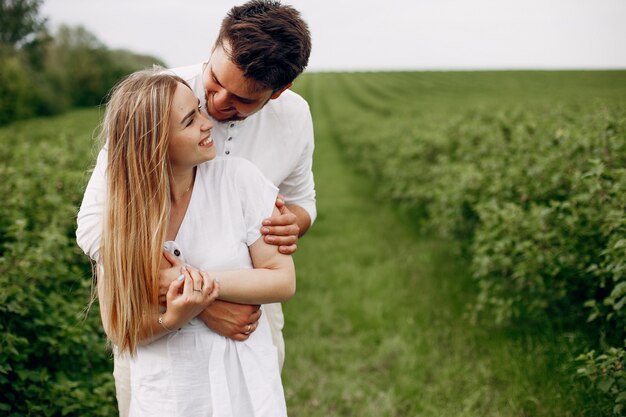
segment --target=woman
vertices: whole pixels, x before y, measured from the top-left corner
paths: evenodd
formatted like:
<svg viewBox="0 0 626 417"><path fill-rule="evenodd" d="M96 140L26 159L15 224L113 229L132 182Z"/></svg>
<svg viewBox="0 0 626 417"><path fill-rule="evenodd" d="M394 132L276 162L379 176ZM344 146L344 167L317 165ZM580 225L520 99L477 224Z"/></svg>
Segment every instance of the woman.
<svg viewBox="0 0 626 417"><path fill-rule="evenodd" d="M120 351L131 355L131 416L285 416L286 410L276 355L268 325L262 316L256 329L245 342L236 342L212 332L195 317L217 298L240 303L259 304L287 301L295 293L295 274L292 259L260 239L260 223L275 210L277 189L262 176L256 167L246 160L217 158L210 134L212 125L199 110L197 98L182 79L168 74L142 71L129 76L113 90L103 122L102 136L108 141L107 196L98 271L98 294L103 325L108 337ZM158 307L159 271L164 243L172 240L186 261L198 268L182 267L180 277L169 286L165 309Z"/></svg>

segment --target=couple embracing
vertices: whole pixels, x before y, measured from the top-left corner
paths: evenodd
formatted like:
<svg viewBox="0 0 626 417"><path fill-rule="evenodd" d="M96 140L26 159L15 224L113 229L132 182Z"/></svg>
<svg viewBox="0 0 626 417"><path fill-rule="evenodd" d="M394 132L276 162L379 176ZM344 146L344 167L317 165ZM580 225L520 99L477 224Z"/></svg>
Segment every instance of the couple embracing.
<svg viewBox="0 0 626 417"><path fill-rule="evenodd" d="M231 9L225 18L209 59L198 65L168 70L139 71L125 78L111 92L101 130L102 147L78 215L77 242L96 263L96 285L103 326L115 352L115 381L121 416L287 416L280 372L284 359L282 303L295 293L295 271L292 259L298 237L305 233L316 217L314 180L312 172L313 128L308 104L288 87L306 67L311 47L309 28L295 9L270 0L254 0Z"/></svg>

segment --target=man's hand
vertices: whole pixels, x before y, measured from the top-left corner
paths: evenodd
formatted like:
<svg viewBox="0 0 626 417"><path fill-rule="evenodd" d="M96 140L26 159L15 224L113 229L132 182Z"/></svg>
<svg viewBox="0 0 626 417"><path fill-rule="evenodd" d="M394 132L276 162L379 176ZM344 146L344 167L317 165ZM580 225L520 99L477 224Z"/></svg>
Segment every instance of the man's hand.
<svg viewBox="0 0 626 417"><path fill-rule="evenodd" d="M243 341L248 339L249 335L256 330L261 314L260 305L248 305L238 304L217 300L197 316L211 329L221 335L237 341Z"/></svg>
<svg viewBox="0 0 626 417"><path fill-rule="evenodd" d="M276 202L276 206L279 211L279 215L274 216L263 221L261 232L264 236L264 241L269 244L278 246L279 252L289 255L295 252L297 248L296 244L299 236L300 229L297 223L297 216L286 207L282 196L278 195Z"/></svg>

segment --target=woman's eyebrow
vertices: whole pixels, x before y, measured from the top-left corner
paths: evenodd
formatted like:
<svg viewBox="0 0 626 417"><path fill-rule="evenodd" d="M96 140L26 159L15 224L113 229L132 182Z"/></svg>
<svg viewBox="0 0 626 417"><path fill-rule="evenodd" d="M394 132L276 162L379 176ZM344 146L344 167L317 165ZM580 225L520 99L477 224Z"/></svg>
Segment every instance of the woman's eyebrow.
<svg viewBox="0 0 626 417"><path fill-rule="evenodd" d="M188 119L194 115L196 111L196 109L192 109L194 110L189 111L183 118L180 123L181 124L185 124L187 119Z"/></svg>

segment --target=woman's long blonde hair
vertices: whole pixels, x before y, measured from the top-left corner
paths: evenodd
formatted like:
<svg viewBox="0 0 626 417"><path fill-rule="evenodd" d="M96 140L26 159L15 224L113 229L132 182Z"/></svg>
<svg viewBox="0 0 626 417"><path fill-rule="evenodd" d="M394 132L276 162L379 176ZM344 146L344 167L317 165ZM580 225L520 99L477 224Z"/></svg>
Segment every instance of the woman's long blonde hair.
<svg viewBox="0 0 626 417"><path fill-rule="evenodd" d="M137 343L144 316L156 313L158 309L158 274L170 211L170 170L167 152L169 142L170 116L173 95L179 83L185 83L182 79L158 70L138 71L124 79L112 90L103 122L101 137L108 144L107 189L98 271L98 279L103 280L103 296L99 301L103 310L103 320L112 340L116 341L120 352L128 351L133 355L136 351Z"/></svg>

